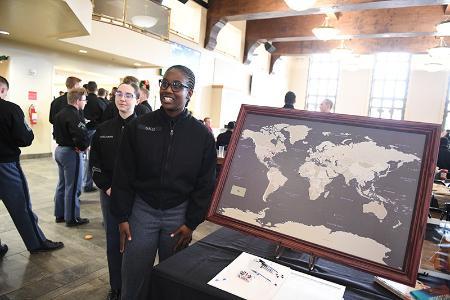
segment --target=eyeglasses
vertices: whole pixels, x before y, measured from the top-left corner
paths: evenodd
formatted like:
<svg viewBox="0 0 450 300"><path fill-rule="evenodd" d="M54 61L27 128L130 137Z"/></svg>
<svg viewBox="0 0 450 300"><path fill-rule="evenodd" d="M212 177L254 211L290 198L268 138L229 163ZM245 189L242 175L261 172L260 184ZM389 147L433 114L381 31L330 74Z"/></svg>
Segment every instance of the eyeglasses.
<svg viewBox="0 0 450 300"><path fill-rule="evenodd" d="M126 100L130 100L135 98L135 95L131 93L123 93L119 91L118 90L115 94L115 97L118 98L122 98L122 95Z"/></svg>
<svg viewBox="0 0 450 300"><path fill-rule="evenodd" d="M168 89L169 86L171 86L172 91L177 92L184 88L190 88L181 82L177 80L174 81L170 83L168 80L164 79L160 79L159 82L159 84L160 88L165 90Z"/></svg>

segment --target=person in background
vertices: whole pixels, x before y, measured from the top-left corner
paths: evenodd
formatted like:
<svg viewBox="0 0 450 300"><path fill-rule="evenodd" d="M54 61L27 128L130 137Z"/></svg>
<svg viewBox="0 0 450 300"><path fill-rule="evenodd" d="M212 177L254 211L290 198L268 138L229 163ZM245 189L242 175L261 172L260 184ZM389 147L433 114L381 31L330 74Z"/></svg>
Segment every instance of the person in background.
<svg viewBox="0 0 450 300"><path fill-rule="evenodd" d="M441 137L440 139L440 143L438 155L437 166L440 169L445 169L450 171L450 157L449 140L445 137ZM450 172L448 173L447 174L447 178L450 178Z"/></svg>
<svg viewBox="0 0 450 300"><path fill-rule="evenodd" d="M107 92L107 90L103 88L99 88L101 89L98 89L98 100L102 103L104 108L106 108L108 104L109 106L109 102L106 98Z"/></svg>
<svg viewBox="0 0 450 300"><path fill-rule="evenodd" d="M102 117L102 122L115 118L118 116L118 110L116 106L114 101L111 101L107 107L106 108ZM133 76L124 76L122 83L126 83L128 84L133 83L137 85L139 85L139 79ZM146 110L139 110L139 115L144 114L148 111Z"/></svg>
<svg viewBox="0 0 450 300"><path fill-rule="evenodd" d="M21 168L20 161L20 151L19 147L25 147L30 146L34 138L34 135L30 127L26 123L23 112L19 106L9 101L4 100L7 95L9 88L9 84L5 77L0 76L0 200L2 200L14 223L27 249L31 253L35 253L55 250L64 247L63 242L54 242L47 239L38 224L38 219L32 209L30 196L26 178ZM7 245L2 245L0 241L0 257L4 256L8 250Z"/></svg>
<svg viewBox="0 0 450 300"><path fill-rule="evenodd" d="M320 104L320 108L319 106L320 112L331 112L331 111L333 107L333 103L332 101L328 99L324 99Z"/></svg>
<svg viewBox="0 0 450 300"><path fill-rule="evenodd" d="M134 83L128 84L122 83L115 94L116 98L115 102L119 114L117 117L103 123L98 127L96 132L93 137L91 149L90 164L93 174L93 179L95 183L100 190L100 200L106 234L107 255L110 283L110 290L107 300L119 300L121 296L121 287L122 283L121 276L122 254L120 253L119 242L120 238L118 223L116 219L111 213L110 209L111 201L111 189L114 165L119 145L124 127L137 116L134 112L137 101L137 97L139 89Z"/></svg>
<svg viewBox="0 0 450 300"><path fill-rule="evenodd" d="M149 90L144 87L142 87L141 86L140 91L139 105L143 105L147 107L150 111L151 113L152 109L152 108L148 101L149 95Z"/></svg>
<svg viewBox="0 0 450 300"><path fill-rule="evenodd" d="M49 122L54 125L54 118L62 109L68 105L67 100L67 92L62 95L51 102L49 117ZM74 88L78 88L82 85L80 85L81 79L71 76L67 77L65 85L66 85L67 90L69 90Z"/></svg>
<svg viewBox="0 0 450 300"><path fill-rule="evenodd" d="M80 117L79 112L86 106L86 97L84 88L75 88L70 90L67 96L69 105L55 116L54 133L55 139L58 145L55 151L55 160L58 166L59 174L59 180L56 188L55 197L55 219L56 223L66 222L67 227L76 226L88 223L88 219L80 217L80 208L79 197L81 193L82 167L81 152L86 150L89 146L89 137L84 120Z"/></svg>
<svg viewBox="0 0 450 300"><path fill-rule="evenodd" d="M231 137L235 126L235 122L234 121L230 121L226 126L226 132L224 132L218 135L217 138L216 145L216 149L219 149L219 146L224 146L224 150L226 151L230 142Z"/></svg>
<svg viewBox="0 0 450 300"><path fill-rule="evenodd" d="M88 81L86 89L88 93L86 98L87 102L84 108L84 115L88 122L86 125L88 132L89 141L91 141L96 129L98 125L102 123L102 114L106 107L105 103L100 100L97 95L97 85L95 81ZM84 160L83 186L83 192L95 192L97 189L93 185L92 175L92 171L89 167L89 163L88 163L90 152L89 148L87 148L83 156Z"/></svg>
<svg viewBox="0 0 450 300"><path fill-rule="evenodd" d="M109 97L108 100L112 102L115 102L115 92L117 91L117 87L113 87L111 91L111 93L109 93Z"/></svg>
<svg viewBox="0 0 450 300"><path fill-rule="evenodd" d="M187 106L193 93L195 77L192 71L185 66L177 65L169 68L160 82L160 94L161 108L133 120L125 127L117 156L112 185L111 212L119 221L120 241L120 248L123 253L122 274L122 299L148 299L148 286L157 250L160 262L187 246L192 239L192 233L203 220L210 202L215 182L216 153L214 137L201 123L188 113Z"/></svg>
<svg viewBox="0 0 450 300"><path fill-rule="evenodd" d="M204 121L204 124L207 128L210 133L214 132L212 131L211 122L211 118L209 117L205 117L203 121Z"/></svg>
<svg viewBox="0 0 450 300"><path fill-rule="evenodd" d="M60 91L59 92L59 96L63 96L65 93L66 92Z"/></svg>
<svg viewBox="0 0 450 300"><path fill-rule="evenodd" d="M296 101L296 95L292 91L288 91L285 95L284 104L283 108L290 109L294 109L294 105Z"/></svg>

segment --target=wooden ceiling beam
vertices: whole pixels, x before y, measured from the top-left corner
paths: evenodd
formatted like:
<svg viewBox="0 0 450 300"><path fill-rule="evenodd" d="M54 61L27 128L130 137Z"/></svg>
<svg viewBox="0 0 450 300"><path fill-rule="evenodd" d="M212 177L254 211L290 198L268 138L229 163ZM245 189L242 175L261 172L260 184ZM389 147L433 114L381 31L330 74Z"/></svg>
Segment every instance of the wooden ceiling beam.
<svg viewBox="0 0 450 300"><path fill-rule="evenodd" d="M330 23L341 31L341 38L350 39L371 39L393 37L408 37L431 36L435 35L435 26L445 17L441 6L429 6L427 7L416 7L393 9L385 9L343 13L338 20ZM301 16L248 21L246 28L246 38L244 54L244 62L249 63L253 54L254 49L262 42L268 41L277 42L284 42L316 40L312 32L313 28L321 25L325 16L317 15L310 15L308 16Z"/></svg>
<svg viewBox="0 0 450 300"><path fill-rule="evenodd" d="M256 1L240 0L209 0L208 5L209 5L207 17L205 44L205 48L213 50L217 43L217 36L219 32L228 21L265 19L316 14L322 14L339 13L353 11L375 10L379 9L426 6L441 5L450 4L450 0L386 0L377 1L373 0L341 0L337 4L335 0L318 0L313 8L303 11L296 11L292 10L285 4L284 0L260 0Z"/></svg>
<svg viewBox="0 0 450 300"><path fill-rule="evenodd" d="M421 53L426 53L427 49L437 46L439 41L436 37L428 36L421 36L423 37L401 38L367 39L362 39L347 41L346 46L352 49L355 54L370 54L380 52L398 52ZM340 43L339 41L325 41L314 41L288 42L277 43L273 43L277 50L272 55L284 56L307 55L318 53L327 53L332 49L338 47ZM446 38L446 42L450 43L450 38Z"/></svg>

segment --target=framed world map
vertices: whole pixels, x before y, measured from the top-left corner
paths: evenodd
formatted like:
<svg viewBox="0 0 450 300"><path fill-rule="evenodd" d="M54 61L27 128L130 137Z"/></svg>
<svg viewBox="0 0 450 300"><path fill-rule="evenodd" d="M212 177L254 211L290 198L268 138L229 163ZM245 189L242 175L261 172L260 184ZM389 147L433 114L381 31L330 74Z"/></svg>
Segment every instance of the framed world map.
<svg viewBox="0 0 450 300"><path fill-rule="evenodd" d="M340 262L390 279L408 284L415 283L429 204L439 141L440 125L413 122L386 120L356 116L242 105L236 126L214 194L208 217L210 221L274 241L283 246Z"/></svg>

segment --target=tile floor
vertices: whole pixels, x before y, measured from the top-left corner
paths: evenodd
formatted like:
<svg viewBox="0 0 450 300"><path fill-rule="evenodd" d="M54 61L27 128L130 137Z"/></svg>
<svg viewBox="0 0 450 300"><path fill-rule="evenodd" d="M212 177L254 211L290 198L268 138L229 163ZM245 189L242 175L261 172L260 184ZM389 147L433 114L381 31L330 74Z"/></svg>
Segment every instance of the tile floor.
<svg viewBox="0 0 450 300"><path fill-rule="evenodd" d="M81 216L89 218L91 223L79 227L69 228L62 223L56 224L54 220L53 211L54 207L53 198L57 180L57 165L51 158L23 160L22 166L28 181L34 212L39 218L39 223L47 238L57 241L62 241L66 244L63 249L53 252L30 255L22 241L3 203L0 200L0 239L9 246L9 250L5 257L0 260L0 300L13 299L105 299L109 288L108 271L105 250L105 236L103 228L98 192L83 194L81 198ZM193 241L199 240L220 227L216 225L205 221L194 233ZM92 234L94 239L88 240L83 239L86 234Z"/></svg>

